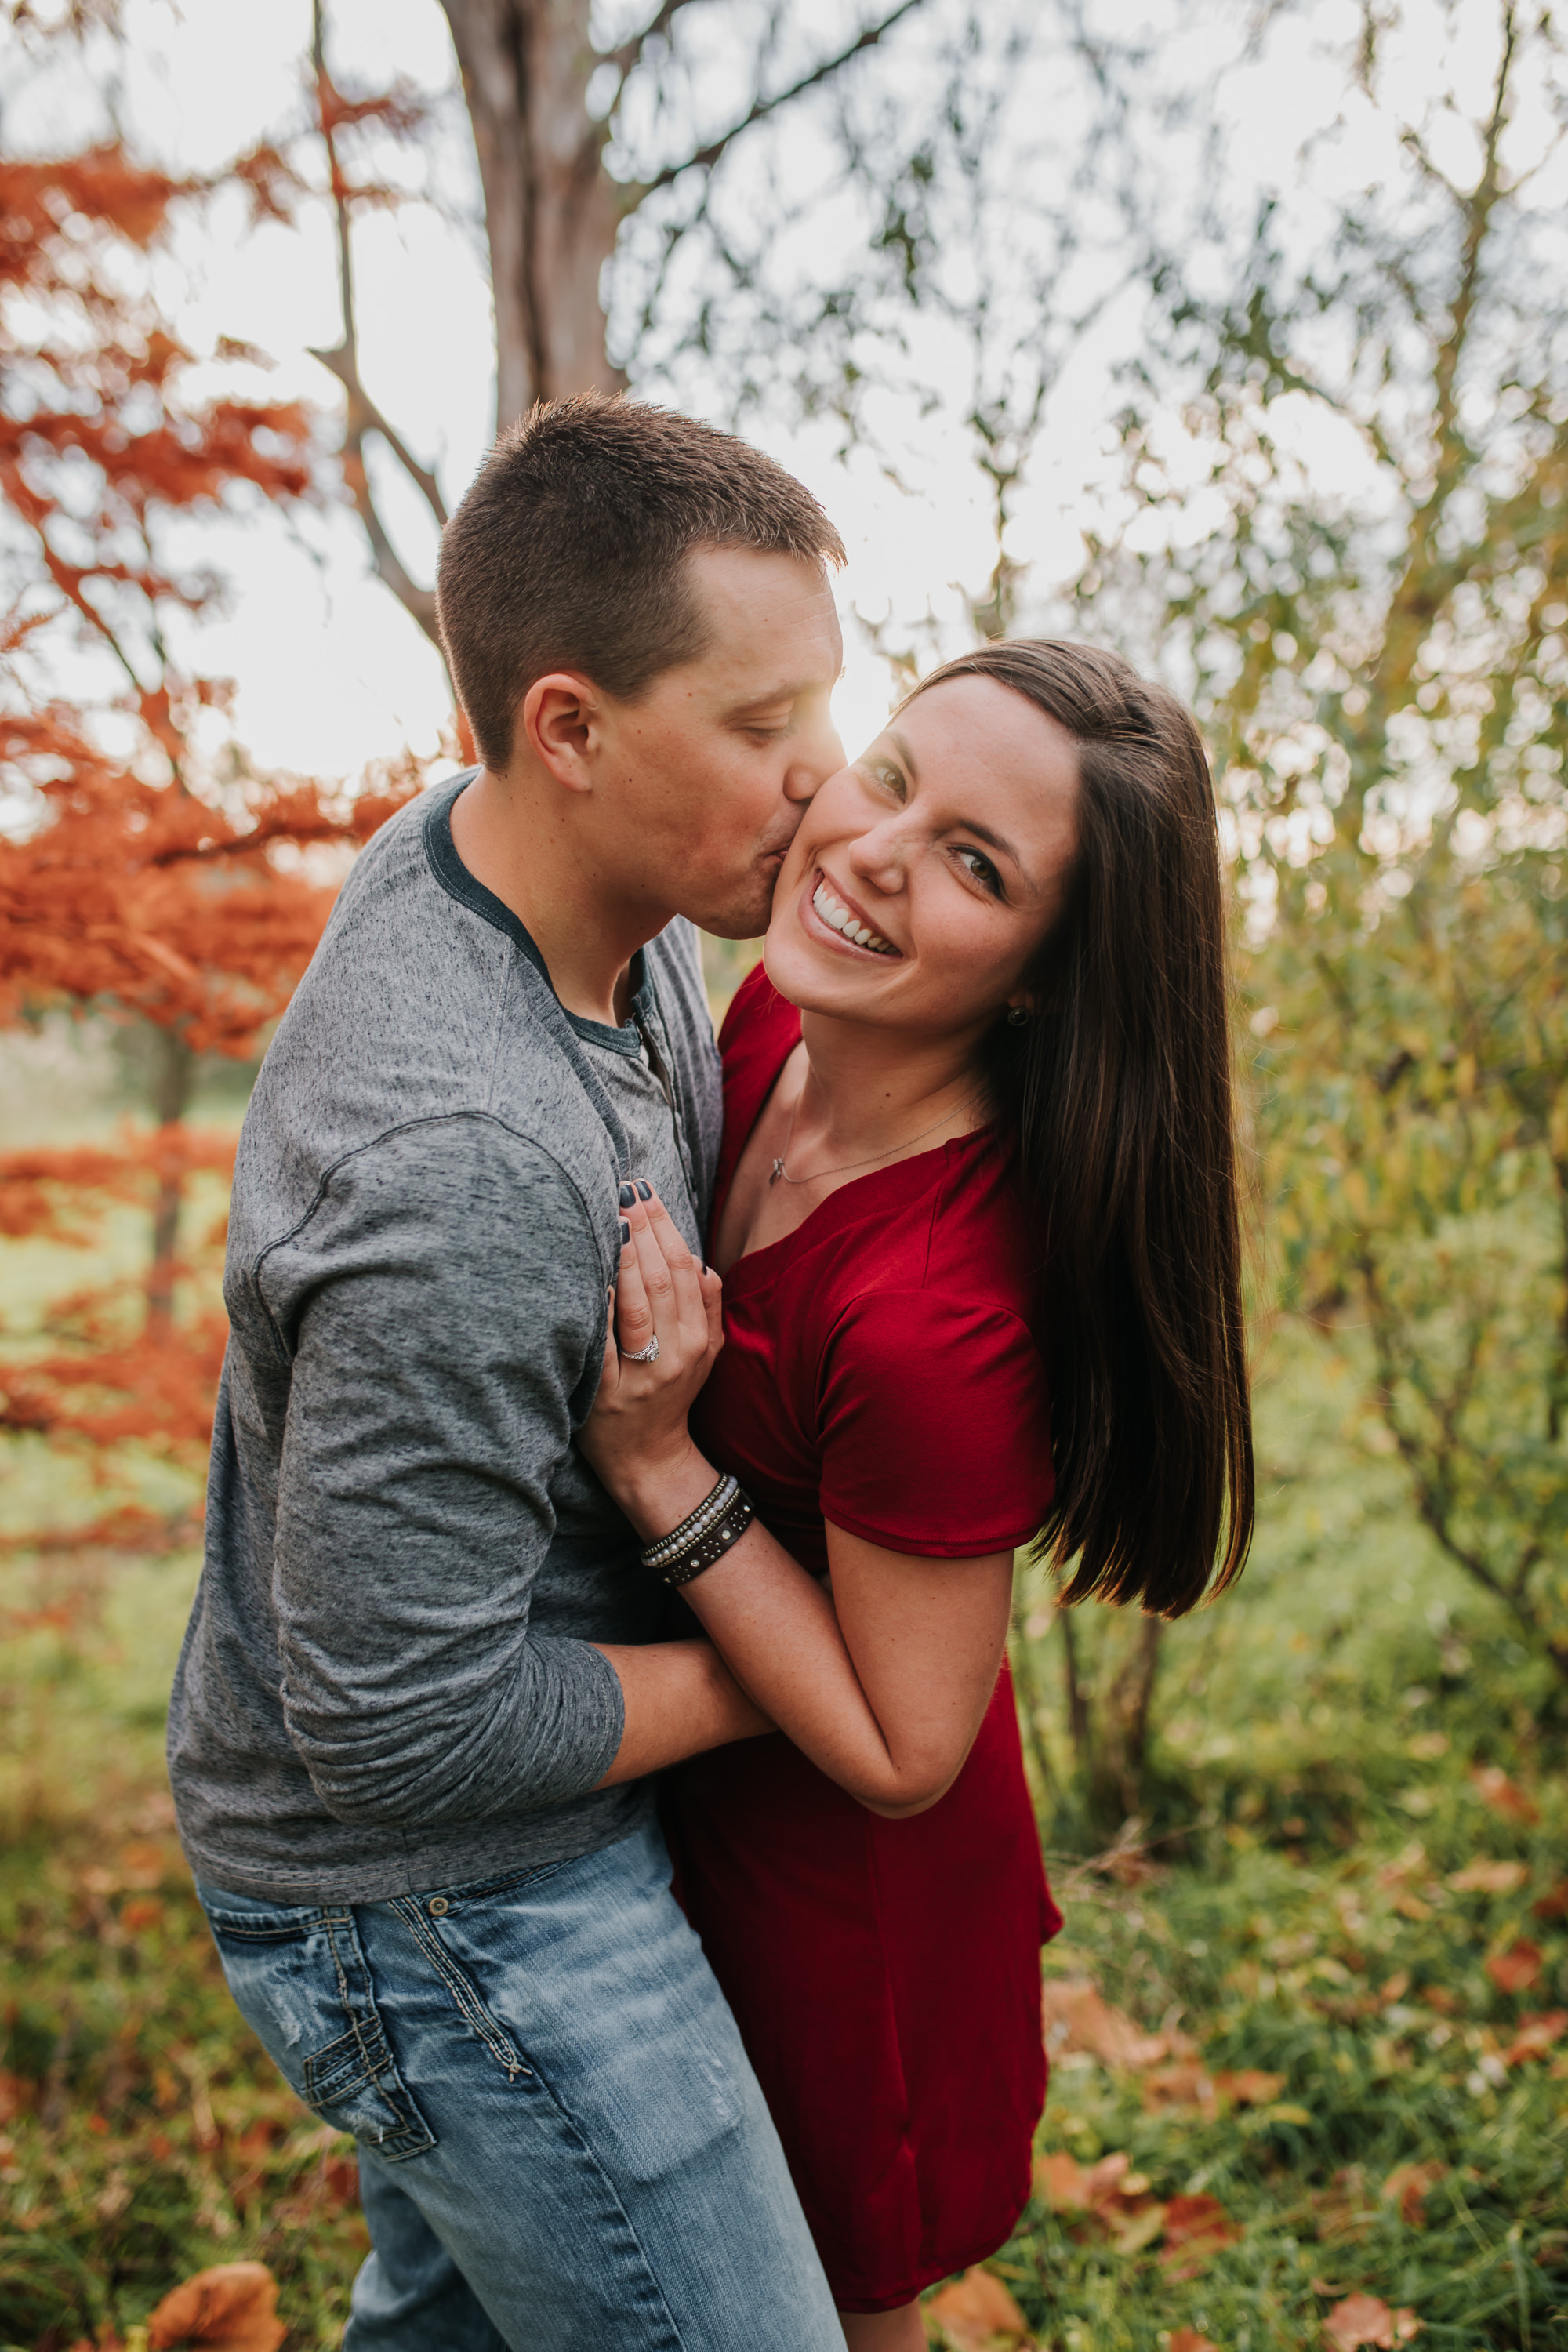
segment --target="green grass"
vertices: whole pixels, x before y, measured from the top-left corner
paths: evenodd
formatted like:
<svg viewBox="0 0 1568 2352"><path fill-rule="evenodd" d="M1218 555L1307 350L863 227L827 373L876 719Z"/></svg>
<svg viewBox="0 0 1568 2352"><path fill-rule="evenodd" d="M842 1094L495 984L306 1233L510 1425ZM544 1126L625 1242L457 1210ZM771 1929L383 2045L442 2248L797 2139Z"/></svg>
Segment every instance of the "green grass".
<svg viewBox="0 0 1568 2352"><path fill-rule="evenodd" d="M1268 1353L1259 1416L1265 1502L1257 1557L1237 1592L1167 1635L1141 1849L1094 1859L1072 1803L1054 1627L1033 1642L1053 1777L1069 1793L1044 1824L1068 1924L1048 1969L1089 1977L1143 2028L1186 2033L1206 2066L1283 2074L1279 2095L1253 2107L1159 2105L1155 2070L1112 2071L1077 2052L1058 2065L1040 2143L1084 2162L1122 2150L1153 2201L1212 2195L1238 2234L1191 2278L1169 2274L1159 2238L1126 2253L1085 2217L1033 2207L995 2265L1055 2352L1158 2352L1167 2333L1188 2326L1228 2352L1294 2352L1323 2344L1322 2314L1354 2289L1417 2313L1425 2344L1541 2352L1568 2344L1568 2048L1505 2065L1521 2016L1568 2007L1568 1919L1531 1910L1568 1872L1568 1741L1560 1687L1412 1521L1394 1467L1363 1440L1354 1342L1285 1326ZM295 2105L230 2006L174 1840L160 1762L163 1698L197 1567L189 1551L153 1559L20 1555L0 1567L6 1642L0 1788L0 2346L46 2352L122 2336L177 2280L209 2263L258 2255L279 2277L289 2352L337 2343L365 2235L353 2194L352 2150ZM78 1514L80 1465L14 1444L3 1465L61 1522ZM1416 2226L1379 2193L1396 2166L1441 2165ZM1500 1895L1455 1890L1452 1874L1479 1855L1523 1864L1521 1883ZM1515 1994L1499 1989L1485 1963L1523 1939L1542 1953L1535 1980ZM1503 1769L1538 1811L1533 1823L1499 1813L1472 1774ZM1117 1628L1083 1622L1085 1651L1108 1650Z"/></svg>

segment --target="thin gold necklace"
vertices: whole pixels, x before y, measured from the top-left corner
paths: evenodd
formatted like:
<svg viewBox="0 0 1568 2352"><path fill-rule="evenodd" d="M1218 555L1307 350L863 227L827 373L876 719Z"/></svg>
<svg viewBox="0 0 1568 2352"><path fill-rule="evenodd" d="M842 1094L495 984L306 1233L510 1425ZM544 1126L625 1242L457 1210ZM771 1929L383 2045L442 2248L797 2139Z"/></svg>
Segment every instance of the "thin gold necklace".
<svg viewBox="0 0 1568 2352"><path fill-rule="evenodd" d="M784 1153L773 1159L768 1181L770 1189L781 1179L791 1185L809 1184L828 1176L874 1165L919 1142L955 1118L979 1099L981 1089L976 1090L931 1126L916 1136L868 1159L819 1171L805 1176L796 1176L789 1174L785 1162L792 1140L799 1097L792 1113Z"/></svg>

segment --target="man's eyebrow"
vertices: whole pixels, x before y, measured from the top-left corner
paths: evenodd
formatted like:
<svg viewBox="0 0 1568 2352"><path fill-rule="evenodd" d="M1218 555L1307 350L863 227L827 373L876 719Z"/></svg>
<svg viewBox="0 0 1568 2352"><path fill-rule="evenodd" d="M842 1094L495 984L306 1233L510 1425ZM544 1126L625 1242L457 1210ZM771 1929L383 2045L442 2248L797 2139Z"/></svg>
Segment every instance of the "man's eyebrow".
<svg viewBox="0 0 1568 2352"><path fill-rule="evenodd" d="M782 704L794 702L805 695L823 691L822 680L815 678L805 681L788 681L731 706L731 715L742 715L757 710L773 709ZM845 673L842 667L831 683L837 687Z"/></svg>

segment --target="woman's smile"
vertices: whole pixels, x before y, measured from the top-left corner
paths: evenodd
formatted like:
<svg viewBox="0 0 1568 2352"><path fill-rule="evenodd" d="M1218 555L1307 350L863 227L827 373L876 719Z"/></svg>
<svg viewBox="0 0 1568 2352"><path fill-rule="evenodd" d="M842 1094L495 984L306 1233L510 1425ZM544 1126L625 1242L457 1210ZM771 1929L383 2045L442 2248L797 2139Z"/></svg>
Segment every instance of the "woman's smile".
<svg viewBox="0 0 1568 2352"><path fill-rule="evenodd" d="M884 938L870 922L866 912L843 887L818 867L809 878L802 896L801 917L808 934L834 948L884 958L899 959L901 951Z"/></svg>

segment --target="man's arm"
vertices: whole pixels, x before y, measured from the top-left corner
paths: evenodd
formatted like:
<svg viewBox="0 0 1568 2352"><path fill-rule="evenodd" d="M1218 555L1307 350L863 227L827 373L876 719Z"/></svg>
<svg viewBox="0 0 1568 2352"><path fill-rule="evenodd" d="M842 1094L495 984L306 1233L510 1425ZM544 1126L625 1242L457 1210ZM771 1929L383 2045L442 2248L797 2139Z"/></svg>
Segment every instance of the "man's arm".
<svg viewBox="0 0 1568 2352"><path fill-rule="evenodd" d="M721 1657L708 1641L693 1641L647 1645L597 1645L615 1666L624 1695L624 1729L621 1743L599 1786L610 1786L638 1779L706 1749L773 1730L774 1725L741 1687Z"/></svg>
<svg viewBox="0 0 1568 2352"><path fill-rule="evenodd" d="M571 1402L604 1342L601 1262L580 1201L547 1155L484 1118L458 1118L403 1129L340 1167L310 1221L269 1255L259 1277L266 1296L301 1298L277 1507L274 1576L289 1732L325 1806L342 1820L426 1825L543 1808L763 1726L701 1643L644 1651L531 1633L531 1585L554 1531L550 1481L571 1441Z"/></svg>

